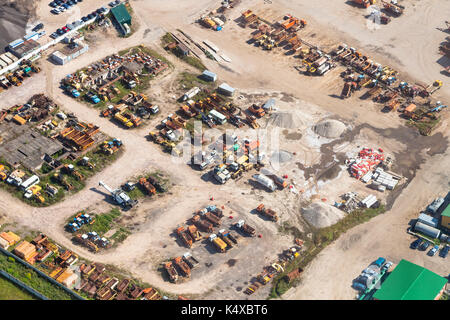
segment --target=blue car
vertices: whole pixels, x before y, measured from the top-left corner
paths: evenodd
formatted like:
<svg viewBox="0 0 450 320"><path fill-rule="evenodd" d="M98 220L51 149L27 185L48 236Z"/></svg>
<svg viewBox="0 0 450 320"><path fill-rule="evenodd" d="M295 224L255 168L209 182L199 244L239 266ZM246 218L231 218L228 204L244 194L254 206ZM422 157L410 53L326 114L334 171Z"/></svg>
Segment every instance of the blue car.
<svg viewBox="0 0 450 320"><path fill-rule="evenodd" d="M428 251L427 255L430 256L434 256L437 252L439 248L439 247L440 246L436 245Z"/></svg>
<svg viewBox="0 0 450 320"><path fill-rule="evenodd" d="M375 261L374 265L376 265L381 268L386 261L386 259L381 257L380 257Z"/></svg>

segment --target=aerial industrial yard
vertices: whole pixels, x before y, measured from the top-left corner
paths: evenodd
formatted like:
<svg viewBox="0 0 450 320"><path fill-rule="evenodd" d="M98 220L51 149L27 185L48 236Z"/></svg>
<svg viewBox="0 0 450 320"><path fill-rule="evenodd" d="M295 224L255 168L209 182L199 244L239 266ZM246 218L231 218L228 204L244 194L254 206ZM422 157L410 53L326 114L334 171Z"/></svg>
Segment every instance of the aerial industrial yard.
<svg viewBox="0 0 450 320"><path fill-rule="evenodd" d="M15 299L172 300L350 300L449 299L450 195L449 107L450 45L450 1L295 0L104 1L20 1L4 10L1 28L11 28L2 40L6 47L0 58L0 278L13 288L1 295L0 299L14 299L14 288L20 288ZM26 15L29 23L10 26L18 15Z"/></svg>

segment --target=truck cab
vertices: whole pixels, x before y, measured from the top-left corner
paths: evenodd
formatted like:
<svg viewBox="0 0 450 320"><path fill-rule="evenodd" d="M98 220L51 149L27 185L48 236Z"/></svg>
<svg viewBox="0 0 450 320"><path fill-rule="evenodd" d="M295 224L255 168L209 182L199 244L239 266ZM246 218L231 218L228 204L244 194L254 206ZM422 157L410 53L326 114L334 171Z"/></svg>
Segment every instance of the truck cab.
<svg viewBox="0 0 450 320"><path fill-rule="evenodd" d="M153 114L157 114L159 111L159 107L156 105L153 106L149 108L149 109L152 115Z"/></svg>

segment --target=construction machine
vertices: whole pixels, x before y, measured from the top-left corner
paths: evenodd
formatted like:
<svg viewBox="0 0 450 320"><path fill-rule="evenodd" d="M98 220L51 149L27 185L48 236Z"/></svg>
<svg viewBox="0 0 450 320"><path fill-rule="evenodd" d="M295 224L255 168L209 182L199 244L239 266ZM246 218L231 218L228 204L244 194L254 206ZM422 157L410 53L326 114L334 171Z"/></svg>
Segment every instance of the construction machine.
<svg viewBox="0 0 450 320"><path fill-rule="evenodd" d="M212 223L209 222L204 219L201 219L200 215L195 215L192 219L192 221L196 227L197 226L200 229L204 231L209 233L213 231L213 227Z"/></svg>
<svg viewBox="0 0 450 320"><path fill-rule="evenodd" d="M144 177L143 177L139 179L139 183L145 191L146 191L148 195L155 195L156 193L156 188Z"/></svg>
<svg viewBox="0 0 450 320"><path fill-rule="evenodd" d="M188 264L191 269L195 267L195 266L199 264L199 261L193 257L191 253L188 252L183 255L183 258L187 264Z"/></svg>
<svg viewBox="0 0 450 320"><path fill-rule="evenodd" d="M164 138L159 135L161 134L152 131L150 133L149 131L149 136L154 142L158 144L162 144L165 140Z"/></svg>
<svg viewBox="0 0 450 320"><path fill-rule="evenodd" d="M404 11L404 7L392 2L393 1L389 2L382 0L381 1L383 5L384 9L392 15L396 17L398 17L402 15Z"/></svg>
<svg viewBox="0 0 450 320"><path fill-rule="evenodd" d="M164 264L164 267L169 276L170 281L175 283L178 281L179 277L178 273L175 268L172 262L168 262Z"/></svg>
<svg viewBox="0 0 450 320"><path fill-rule="evenodd" d="M434 107L429 111L432 112L439 112L443 109L448 107L447 105L443 105L440 101L437 101L435 107Z"/></svg>
<svg viewBox="0 0 450 320"><path fill-rule="evenodd" d="M248 110L250 112L256 116L260 118L264 116L265 115L265 111L262 107L255 104L251 104L253 105L249 107Z"/></svg>
<svg viewBox="0 0 450 320"><path fill-rule="evenodd" d="M209 241L215 246L218 251L222 253L226 252L227 244L215 234L211 234L209 237Z"/></svg>
<svg viewBox="0 0 450 320"><path fill-rule="evenodd" d="M237 242L236 239L232 236L230 236L230 232L229 231L225 231L225 229L221 229L220 231L219 229L219 234L222 240L231 248L233 248L234 244L238 243Z"/></svg>
<svg viewBox="0 0 450 320"><path fill-rule="evenodd" d="M265 208L264 204L260 204L256 209L257 212L267 217L273 221L276 222L278 221L278 217L277 213L273 210L268 208Z"/></svg>
<svg viewBox="0 0 450 320"><path fill-rule="evenodd" d="M54 176L55 180L59 183L68 191L69 191L73 189L73 185L68 182L61 173L55 173Z"/></svg>
<svg viewBox="0 0 450 320"><path fill-rule="evenodd" d="M186 247L191 248L193 243L193 241L192 237L188 234L184 228L185 227L178 227L175 231L179 238Z"/></svg>
<svg viewBox="0 0 450 320"><path fill-rule="evenodd" d="M176 257L173 262L179 269L184 277L189 278L191 274L191 271L189 265L184 261L182 257Z"/></svg>
<svg viewBox="0 0 450 320"><path fill-rule="evenodd" d="M443 81L439 80L435 80L433 83L423 89L420 93L423 97L428 97L438 90L443 86Z"/></svg>
<svg viewBox="0 0 450 320"><path fill-rule="evenodd" d="M190 225L192 226L188 226L187 229L188 233L195 242L198 241L199 241L203 238L202 237L201 233L200 233L195 225Z"/></svg>
<svg viewBox="0 0 450 320"><path fill-rule="evenodd" d="M117 189L113 190L107 185L103 182L101 181L100 180L99 185L105 188L110 194L112 198L116 203L124 208L131 208L135 206L138 202L137 200L133 200L121 189Z"/></svg>
<svg viewBox="0 0 450 320"><path fill-rule="evenodd" d="M236 224L235 226L246 234L250 236L255 237L256 235L256 230L252 227L247 224L246 224L244 220L239 220Z"/></svg>

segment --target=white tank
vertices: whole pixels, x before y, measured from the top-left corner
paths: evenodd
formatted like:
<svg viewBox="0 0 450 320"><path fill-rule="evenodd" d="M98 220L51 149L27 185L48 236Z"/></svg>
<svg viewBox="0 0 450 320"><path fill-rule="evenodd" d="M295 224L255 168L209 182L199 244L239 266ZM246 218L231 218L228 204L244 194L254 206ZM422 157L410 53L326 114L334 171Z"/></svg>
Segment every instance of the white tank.
<svg viewBox="0 0 450 320"><path fill-rule="evenodd" d="M256 181L272 191L275 191L276 187L273 180L266 176L267 175L260 174L256 174L252 176Z"/></svg>

